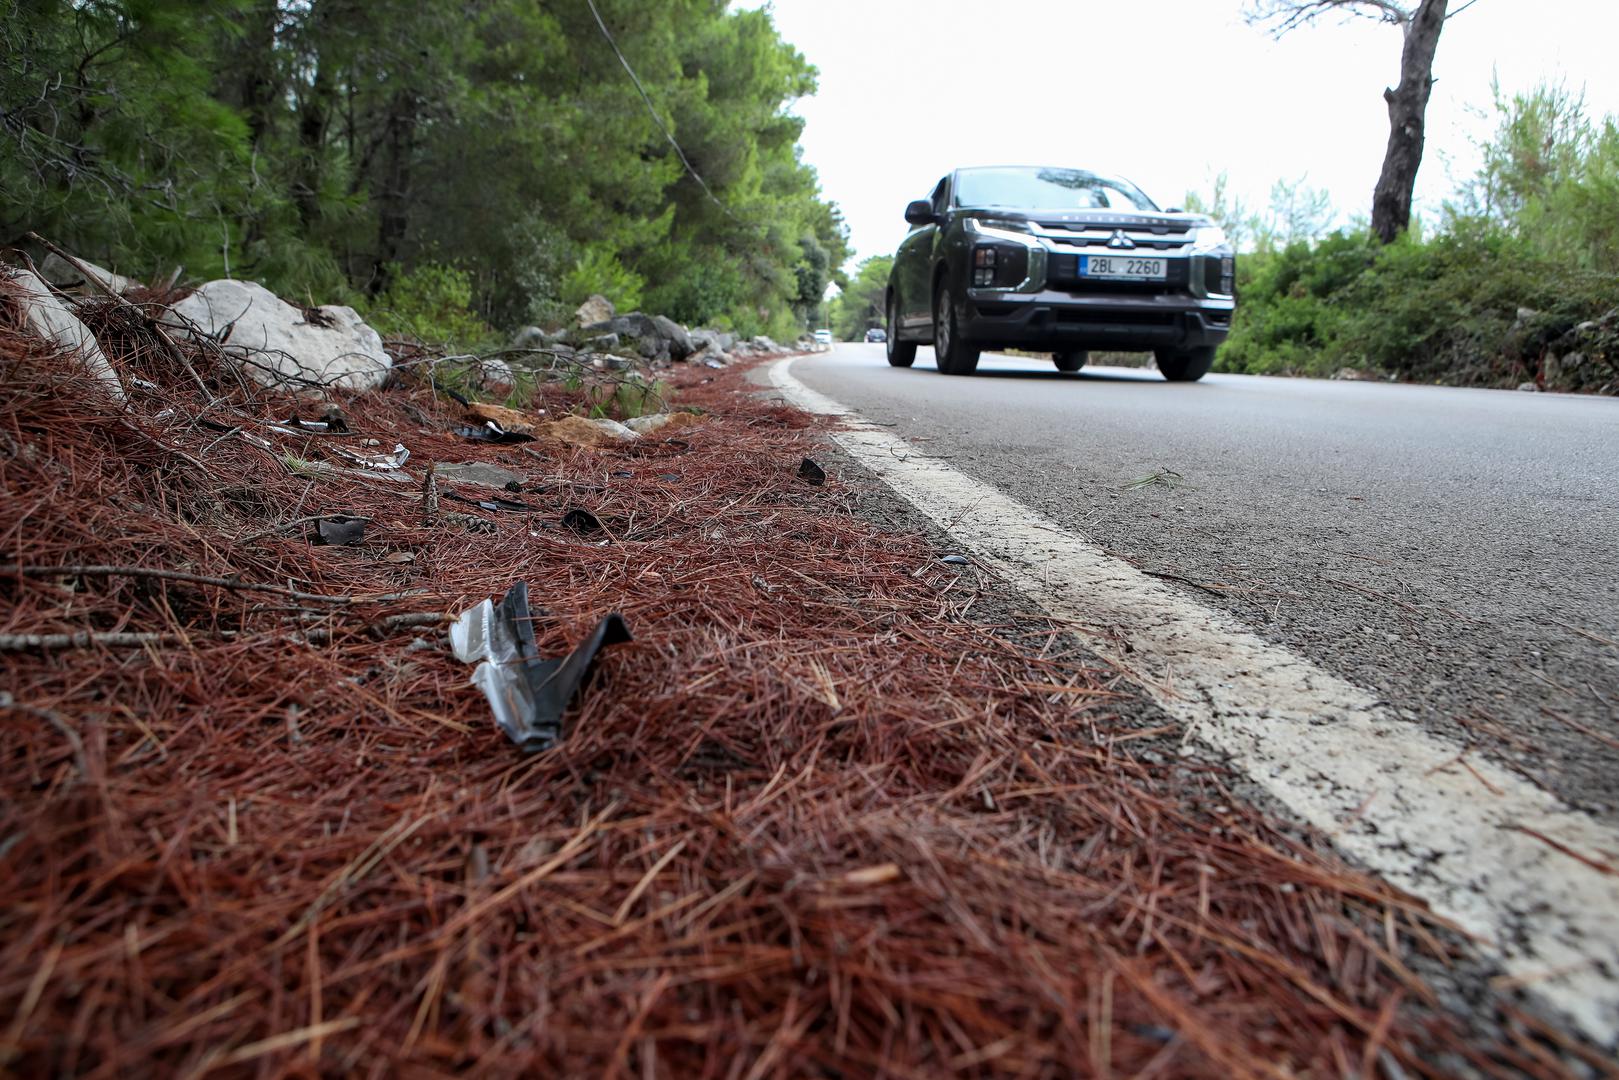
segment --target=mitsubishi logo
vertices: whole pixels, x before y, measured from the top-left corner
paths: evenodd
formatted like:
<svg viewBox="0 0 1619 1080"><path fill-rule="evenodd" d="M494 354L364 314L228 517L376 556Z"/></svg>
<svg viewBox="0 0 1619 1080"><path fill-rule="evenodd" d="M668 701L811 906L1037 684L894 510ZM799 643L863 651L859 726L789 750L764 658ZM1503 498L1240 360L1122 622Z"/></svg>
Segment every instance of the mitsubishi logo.
<svg viewBox="0 0 1619 1080"><path fill-rule="evenodd" d="M1106 245L1111 249L1134 249L1136 246L1122 230L1116 230Z"/></svg>

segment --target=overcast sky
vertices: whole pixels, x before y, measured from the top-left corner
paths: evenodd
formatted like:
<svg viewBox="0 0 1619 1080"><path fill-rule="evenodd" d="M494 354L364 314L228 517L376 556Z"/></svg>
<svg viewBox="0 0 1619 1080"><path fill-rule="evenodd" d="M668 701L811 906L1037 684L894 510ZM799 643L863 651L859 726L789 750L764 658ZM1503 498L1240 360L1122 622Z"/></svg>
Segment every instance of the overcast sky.
<svg viewBox="0 0 1619 1080"><path fill-rule="evenodd" d="M820 69L820 92L796 107L807 123L802 142L806 160L819 171L824 193L842 206L858 258L891 252L905 233L902 208L957 165L1026 163L1074 165L1123 174L1165 206L1178 204L1187 190L1207 191L1222 170L1243 200L1262 207L1275 180L1300 178L1330 194L1341 216L1366 215L1387 137L1387 113L1380 91L1397 80L1400 31L1366 21L1323 22L1277 42L1241 21L1241 0L772 0L779 32ZM1593 114L1619 113L1619 0L1480 0L1448 23L1439 44L1427 152L1418 184L1419 207L1436 208L1473 169L1472 137L1485 133L1492 70L1507 90L1525 90L1548 76L1584 91Z"/></svg>

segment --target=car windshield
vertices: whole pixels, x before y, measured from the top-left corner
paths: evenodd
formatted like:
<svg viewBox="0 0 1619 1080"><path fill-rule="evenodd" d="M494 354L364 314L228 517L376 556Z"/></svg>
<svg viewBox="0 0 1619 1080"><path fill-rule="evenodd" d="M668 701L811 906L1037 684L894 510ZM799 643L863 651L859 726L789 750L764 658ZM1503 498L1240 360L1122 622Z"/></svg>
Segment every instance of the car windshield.
<svg viewBox="0 0 1619 1080"><path fill-rule="evenodd" d="M961 169L956 176L955 203L959 206L969 207L1061 210L1113 209L1151 211L1159 209L1146 195L1126 181L1075 169L1008 167Z"/></svg>

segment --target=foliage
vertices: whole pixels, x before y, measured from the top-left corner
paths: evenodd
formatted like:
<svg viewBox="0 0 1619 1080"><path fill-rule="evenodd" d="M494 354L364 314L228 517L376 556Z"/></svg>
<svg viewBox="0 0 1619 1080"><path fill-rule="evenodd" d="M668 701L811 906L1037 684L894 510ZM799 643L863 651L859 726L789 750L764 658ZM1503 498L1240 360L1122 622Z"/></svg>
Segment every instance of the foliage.
<svg viewBox="0 0 1619 1080"><path fill-rule="evenodd" d="M1353 230L1246 252L1239 260L1239 304L1232 334L1216 363L1224 371L1329 375L1347 367L1423 381L1500 385L1545 379L1544 368L1555 342L1579 325L1619 308L1619 134L1613 118L1591 123L1578 99L1552 86L1525 95L1496 98L1499 126L1485 150L1479 174L1431 238L1407 232L1385 247L1367 232Z"/></svg>
<svg viewBox="0 0 1619 1080"><path fill-rule="evenodd" d="M1206 198L1197 192L1187 192L1182 207L1191 212L1205 214L1223 229L1237 247L1251 252L1270 253L1301 241L1314 241L1326 234L1336 213L1327 192L1309 186L1305 176L1292 180L1279 179L1273 184L1268 204L1263 211L1253 211L1240 199L1230 194L1228 174L1222 172L1213 179L1210 196Z"/></svg>
<svg viewBox="0 0 1619 1080"><path fill-rule="evenodd" d="M860 263L855 274L837 299L830 322L835 336L841 340L863 340L866 329L884 326L886 316L884 308L887 283L893 266L893 257L885 255L869 258Z"/></svg>
<svg viewBox="0 0 1619 1080"><path fill-rule="evenodd" d="M563 280L561 300L566 304L578 305L593 294L600 294L613 303L618 310L627 311L639 308L644 281L641 276L625 268L615 252L605 247L598 246L589 248Z"/></svg>
<svg viewBox="0 0 1619 1080"><path fill-rule="evenodd" d="M791 103L815 90L815 68L779 37L768 9L733 11L715 0L597 0L604 20L651 97L656 121L583 3L572 0L379 0L361 5L332 0L0 0L0 232L1 241L33 229L102 262L142 276L183 264L191 277L250 276L287 297L400 299L394 278L428 267L454 267L471 291L463 307L495 327L558 317L591 290L625 305L668 303L676 318L750 322L793 336L848 253L846 229L796 149L802 124ZM675 137L706 187L690 175L663 131ZM417 301L427 277L406 288Z"/></svg>
<svg viewBox="0 0 1619 1080"><path fill-rule="evenodd" d="M456 343L466 348L489 341L495 332L471 310L473 290L470 275L453 267L430 263L420 265L407 272L395 267L390 268L387 288L368 309L368 320L382 335L408 337L430 344Z"/></svg>
<svg viewBox="0 0 1619 1080"><path fill-rule="evenodd" d="M1481 146L1483 163L1458 204L1447 207L1447 216L1462 228L1478 220L1496 226L1548 259L1568 261L1587 269L1619 273L1619 121L1609 116L1597 124L1586 115L1583 98L1560 85L1541 85L1528 93L1506 97L1497 85L1492 87L1498 124L1493 138Z"/></svg>

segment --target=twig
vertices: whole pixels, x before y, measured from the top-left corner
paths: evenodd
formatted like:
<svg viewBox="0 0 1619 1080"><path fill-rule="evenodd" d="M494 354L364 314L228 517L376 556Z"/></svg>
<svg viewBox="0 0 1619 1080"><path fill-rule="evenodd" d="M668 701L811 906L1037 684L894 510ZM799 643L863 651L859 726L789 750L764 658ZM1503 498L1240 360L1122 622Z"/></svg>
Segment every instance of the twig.
<svg viewBox="0 0 1619 1080"><path fill-rule="evenodd" d="M288 587L194 574L178 571L143 567L94 565L40 566L9 565L0 565L0 576L35 578L62 577L100 577L123 576L168 580L235 590L274 593L302 600L346 605L350 604L386 602L422 595L420 591L383 594L365 594L345 596L306 593Z"/></svg>
<svg viewBox="0 0 1619 1080"><path fill-rule="evenodd" d="M106 632L86 631L46 634L0 634L0 652L55 651L99 647L166 647L191 644L198 641L209 642L231 641L260 636L297 643L315 645L329 643L337 631L320 627L304 632L270 635L253 635L243 631L218 631L202 637L174 632ZM443 612L401 614L387 617L357 628L361 631L381 635L408 628L443 625L453 617Z"/></svg>
<svg viewBox="0 0 1619 1080"><path fill-rule="evenodd" d="M1539 831L1523 825L1514 824L1507 827L1536 839L1561 853L1582 863L1606 876L1619 876L1619 870L1611 865L1596 860L1554 839Z"/></svg>

